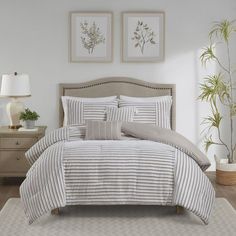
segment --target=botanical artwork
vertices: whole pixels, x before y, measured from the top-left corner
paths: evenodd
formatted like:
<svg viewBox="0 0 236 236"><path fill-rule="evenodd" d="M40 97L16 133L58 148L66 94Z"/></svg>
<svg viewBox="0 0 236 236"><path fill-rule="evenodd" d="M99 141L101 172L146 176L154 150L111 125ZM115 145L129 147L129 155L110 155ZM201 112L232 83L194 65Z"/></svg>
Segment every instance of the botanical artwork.
<svg viewBox="0 0 236 236"><path fill-rule="evenodd" d="M112 13L93 13L79 12L77 13L71 13L71 49L70 56L72 62L110 62L112 59Z"/></svg>
<svg viewBox="0 0 236 236"><path fill-rule="evenodd" d="M164 54L164 13L158 13L123 13L123 61L128 62L155 62L163 60Z"/></svg>
<svg viewBox="0 0 236 236"><path fill-rule="evenodd" d="M138 21L137 26L134 32L132 39L134 42L134 46L135 48L139 48L142 54L144 54L144 52L145 46L147 46L149 44L156 44L155 40L154 39L156 35L155 34L153 30L146 24L142 21Z"/></svg>
<svg viewBox="0 0 236 236"><path fill-rule="evenodd" d="M80 23L80 25L82 33L81 39L82 41L83 47L87 49L89 54L92 54L94 51L95 47L101 43L105 44L105 38L99 27L96 25L95 21L91 24L93 25L89 25L87 21L82 22L84 23Z"/></svg>

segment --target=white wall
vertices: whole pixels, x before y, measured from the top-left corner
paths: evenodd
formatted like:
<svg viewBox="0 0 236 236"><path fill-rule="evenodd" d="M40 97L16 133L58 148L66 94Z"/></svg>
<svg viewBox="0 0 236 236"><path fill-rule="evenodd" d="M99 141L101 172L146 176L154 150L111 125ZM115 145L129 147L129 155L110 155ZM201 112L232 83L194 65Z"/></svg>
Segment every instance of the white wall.
<svg viewBox="0 0 236 236"><path fill-rule="evenodd" d="M177 87L177 130L198 145L200 140L200 121L202 116L206 115L206 106L195 101L199 93L198 86L200 79L208 72L200 66L199 57L202 47L208 44L207 35L212 22L216 20L221 20L225 18L232 19L236 18L236 0L200 0L196 1L190 0L113 0L7 0L0 0L0 74L9 73L16 71L28 73L31 79L32 97L25 100L27 106L38 111L41 117L38 123L47 125L50 130L58 126L58 83L62 83L89 81L96 78L110 76L128 76L152 82L165 83L175 83ZM100 64L94 64L68 63L68 12L73 11L112 11L114 15L114 63ZM120 24L122 11L164 11L166 15L165 33L165 61L161 63L131 64L121 63L120 54ZM5 112L5 105L8 99L0 99L0 125L7 125L8 121Z"/></svg>

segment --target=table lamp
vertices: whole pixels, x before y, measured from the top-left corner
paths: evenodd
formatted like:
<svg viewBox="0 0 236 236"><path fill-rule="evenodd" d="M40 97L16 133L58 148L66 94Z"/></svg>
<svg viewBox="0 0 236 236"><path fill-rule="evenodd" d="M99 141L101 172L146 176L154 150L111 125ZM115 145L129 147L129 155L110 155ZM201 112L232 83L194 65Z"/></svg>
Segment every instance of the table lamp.
<svg viewBox="0 0 236 236"><path fill-rule="evenodd" d="M13 129L17 129L21 127L19 118L22 111L24 111L24 105L18 98L26 97L31 96L29 80L29 76L26 74L19 74L16 72L13 74L8 74L2 75L2 82L1 87L0 96L9 97L13 100L9 102L6 107L7 111L7 114L10 120L10 123L9 128Z"/></svg>

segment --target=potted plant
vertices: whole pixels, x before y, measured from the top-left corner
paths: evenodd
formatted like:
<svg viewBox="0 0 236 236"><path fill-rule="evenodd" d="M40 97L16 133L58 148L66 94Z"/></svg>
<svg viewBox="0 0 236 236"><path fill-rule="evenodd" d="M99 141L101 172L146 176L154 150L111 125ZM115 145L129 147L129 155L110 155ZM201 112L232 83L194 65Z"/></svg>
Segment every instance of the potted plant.
<svg viewBox="0 0 236 236"><path fill-rule="evenodd" d="M28 129L33 129L35 126L35 121L39 119L37 118L41 117L34 111L32 111L28 108L26 108L25 111L20 113L20 120L23 120L25 123L25 128Z"/></svg>
<svg viewBox="0 0 236 236"><path fill-rule="evenodd" d="M214 61L218 66L217 70L220 72L208 76L204 79L204 83L200 84L200 89L201 93L199 99L203 101L209 102L212 114L205 118L202 123L206 125L206 129L203 130L207 132L204 143L206 151L213 145L218 145L224 148L225 152L225 156L222 159L215 155L216 165L216 181L221 184L226 185L231 185L236 184L236 152L235 135L234 130L236 114L235 89L234 73L232 63L231 65L230 44L230 40L232 36L236 31L235 21L222 20L224 21L214 23L213 27L209 34L210 46L204 48L200 57L201 61L205 66L207 62ZM222 62L221 58L216 53L215 49L219 47L225 49L225 54L226 62ZM222 134L222 129L228 130L229 141Z"/></svg>

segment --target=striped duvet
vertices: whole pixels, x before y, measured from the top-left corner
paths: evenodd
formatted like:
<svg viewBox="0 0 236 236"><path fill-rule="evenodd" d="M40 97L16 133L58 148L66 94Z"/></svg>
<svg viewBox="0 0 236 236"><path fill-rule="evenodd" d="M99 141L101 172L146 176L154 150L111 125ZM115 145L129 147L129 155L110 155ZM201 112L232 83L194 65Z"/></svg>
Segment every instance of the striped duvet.
<svg viewBox="0 0 236 236"><path fill-rule="evenodd" d="M84 140L82 135L84 132L81 128L74 126L58 129L47 135L31 148L26 154L27 159L32 165L25 180L20 187L20 193L26 216L27 216L30 223L34 222L37 218L55 208L68 205L87 204L138 204L161 205L179 205L197 214L207 225L214 200L215 193L208 179L202 171L201 167L204 168L181 149L173 146L157 142L147 140L131 139L118 140L112 141Z"/></svg>

